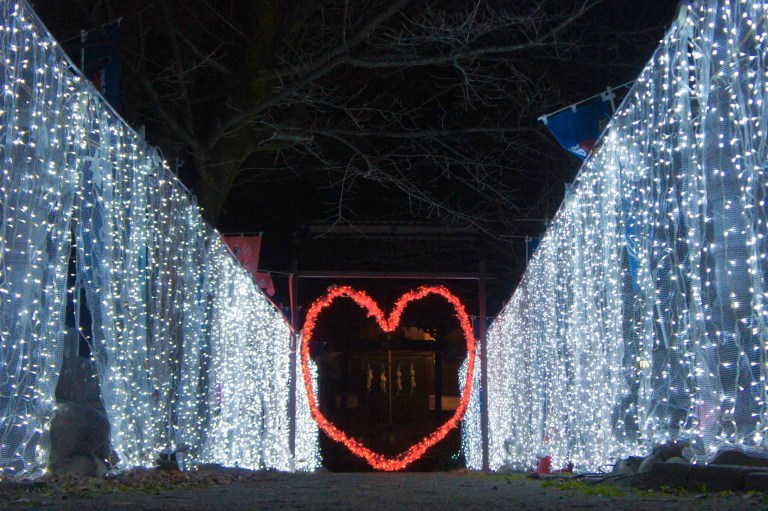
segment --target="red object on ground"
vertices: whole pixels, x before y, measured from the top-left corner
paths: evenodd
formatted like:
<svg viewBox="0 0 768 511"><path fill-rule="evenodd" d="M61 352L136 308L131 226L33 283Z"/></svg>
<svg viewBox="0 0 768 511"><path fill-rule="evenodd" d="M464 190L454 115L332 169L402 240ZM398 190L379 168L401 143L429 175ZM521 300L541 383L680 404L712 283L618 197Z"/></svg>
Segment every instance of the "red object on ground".
<svg viewBox="0 0 768 511"><path fill-rule="evenodd" d="M536 468L534 472L537 474L551 474L551 456L546 456L539 459Z"/></svg>

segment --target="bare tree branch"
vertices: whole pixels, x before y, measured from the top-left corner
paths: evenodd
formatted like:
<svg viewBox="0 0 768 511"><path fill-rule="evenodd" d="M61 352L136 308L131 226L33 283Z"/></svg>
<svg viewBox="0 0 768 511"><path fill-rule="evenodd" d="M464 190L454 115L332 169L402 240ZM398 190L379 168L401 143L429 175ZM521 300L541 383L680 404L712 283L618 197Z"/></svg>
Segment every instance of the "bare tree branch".
<svg viewBox="0 0 768 511"><path fill-rule="evenodd" d="M188 162L181 172L200 200L210 221L215 223L231 190L251 183L304 185L317 189L330 216L338 220L376 213L376 206L359 199L372 189L401 213L477 225L499 236L518 235L513 219L526 215L542 218L557 201L550 182L563 180L566 172L577 165L562 156L563 165L541 164L556 157L555 144L536 120L541 113L561 107L568 99L552 66L565 67L569 61L584 62L584 51L609 39L612 44L630 45L631 38L592 30L594 7L611 4L602 0L543 0L536 2L424 0L182 0L175 2L148 0L56 0L65 3L79 3L95 27L110 8L125 18L125 48L120 52L130 79L126 86L128 118L145 124L153 142ZM520 193L532 187L548 196L542 204L537 193ZM598 61L592 69L608 67Z"/></svg>

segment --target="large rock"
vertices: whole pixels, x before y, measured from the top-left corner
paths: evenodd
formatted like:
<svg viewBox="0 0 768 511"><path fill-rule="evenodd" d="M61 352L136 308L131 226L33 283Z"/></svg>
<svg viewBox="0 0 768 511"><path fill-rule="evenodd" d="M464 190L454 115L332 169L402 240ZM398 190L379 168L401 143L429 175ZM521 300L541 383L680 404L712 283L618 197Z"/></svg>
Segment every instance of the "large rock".
<svg viewBox="0 0 768 511"><path fill-rule="evenodd" d="M78 476L94 476L103 475L106 471L107 463L116 461L110 459L112 455L110 440L110 427L106 414L102 411L90 406L67 401L59 401L56 406L54 418L51 425L51 449L49 461L49 469L54 473Z"/></svg>
<svg viewBox="0 0 768 511"><path fill-rule="evenodd" d="M651 470L655 463L664 462L672 458L683 458L683 450L691 444L687 442L677 440L661 444L659 444L654 448L652 453L644 459L638 468L638 473L647 472Z"/></svg>
<svg viewBox="0 0 768 511"><path fill-rule="evenodd" d="M96 477L102 477L107 474L108 468L105 462L94 455L88 455L77 454L68 457L58 462L51 470L54 474L61 475L66 475L77 478Z"/></svg>

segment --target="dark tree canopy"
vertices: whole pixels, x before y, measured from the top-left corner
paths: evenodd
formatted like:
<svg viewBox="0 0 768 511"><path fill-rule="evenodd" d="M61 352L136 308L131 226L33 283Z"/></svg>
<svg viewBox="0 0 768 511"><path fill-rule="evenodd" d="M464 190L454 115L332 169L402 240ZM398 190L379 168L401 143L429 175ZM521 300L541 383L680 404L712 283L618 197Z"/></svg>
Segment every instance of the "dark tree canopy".
<svg viewBox="0 0 768 511"><path fill-rule="evenodd" d="M500 253L509 252L509 241L541 230L541 223L519 220L550 218L560 204L564 182L572 179L579 164L559 149L536 117L635 77L672 18L676 2L632 0L357 0L37 0L34 6L74 57L80 51L73 38L81 28L98 30L104 22L122 17L123 115L134 127L145 126L148 141L160 147L168 161L184 160L179 175L196 195L207 219L225 230L267 230L276 225L289 230L308 222L356 222L372 220L415 220L470 226L485 234Z"/></svg>

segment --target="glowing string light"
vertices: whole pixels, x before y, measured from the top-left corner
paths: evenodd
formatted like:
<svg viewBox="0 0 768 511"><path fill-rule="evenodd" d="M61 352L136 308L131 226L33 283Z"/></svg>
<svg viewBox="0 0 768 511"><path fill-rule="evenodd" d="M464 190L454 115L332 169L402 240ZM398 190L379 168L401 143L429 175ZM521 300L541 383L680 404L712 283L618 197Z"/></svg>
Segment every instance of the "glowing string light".
<svg viewBox="0 0 768 511"><path fill-rule="evenodd" d="M683 456L691 462L708 462L721 447L768 456L768 151L766 142L768 109L768 3L754 0L697 0L685 6L608 126L599 145L585 164L527 269L522 282L487 334L490 465L529 469L546 454L556 469L573 462L579 471L594 471L620 457L647 454L654 445L676 439L686 442ZM465 445L479 449L477 426Z"/></svg>
<svg viewBox="0 0 768 511"><path fill-rule="evenodd" d="M291 329L282 314L255 286L250 275L231 257L216 231L206 225L193 198L169 170L158 153L114 113L90 84L74 71L70 62L25 1L0 3L0 235L0 479L40 476L47 468L55 394L64 343L88 336L91 358L110 425L111 444L119 460L117 469L154 465L159 453L175 451L183 469L206 463L284 470L312 470L318 466L317 439L305 401L297 395L297 459L291 455L289 418ZM71 240L76 247L75 311L84 299L92 321L68 325L65 315Z"/></svg>

